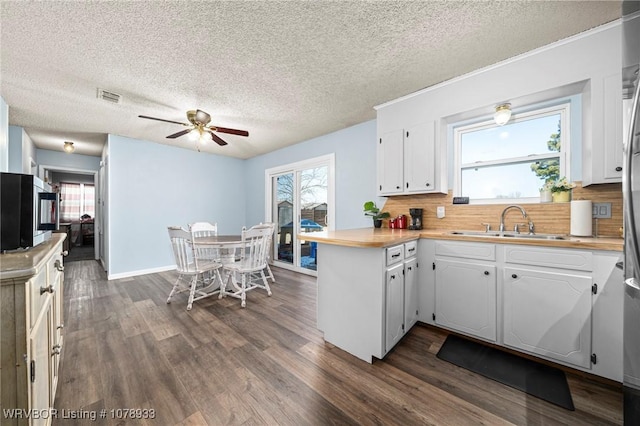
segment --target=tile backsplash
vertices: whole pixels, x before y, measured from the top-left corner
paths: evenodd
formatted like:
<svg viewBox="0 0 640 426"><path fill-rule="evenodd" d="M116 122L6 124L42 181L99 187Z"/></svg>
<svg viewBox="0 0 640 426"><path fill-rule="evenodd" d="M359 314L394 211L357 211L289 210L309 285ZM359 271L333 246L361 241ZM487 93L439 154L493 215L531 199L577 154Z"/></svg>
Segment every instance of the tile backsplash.
<svg viewBox="0 0 640 426"><path fill-rule="evenodd" d="M381 211L388 211L392 218L400 214L409 215L409 208L423 208L423 229L432 230L453 230L457 229L472 230L484 230L482 223L489 223L492 230L498 230L500 221L500 214L508 204L470 205L452 204L452 194L450 190L448 194L426 194L389 197ZM612 203L610 219L598 219L598 236L621 237L620 229L623 223L622 206L622 184L618 183L610 184L592 185L583 188L580 182L576 182L578 186L572 190L572 200L590 200L595 203L606 202ZM535 225L536 233L547 233L570 234L570 217L571 203L567 202L562 203L543 203L521 204ZM511 230L516 223L524 223L522 216L517 210L510 210L505 217L506 229ZM441 219L436 218L436 210L438 206L445 206L445 217ZM388 228L388 221L385 219L383 226ZM595 220L592 228L595 234Z"/></svg>

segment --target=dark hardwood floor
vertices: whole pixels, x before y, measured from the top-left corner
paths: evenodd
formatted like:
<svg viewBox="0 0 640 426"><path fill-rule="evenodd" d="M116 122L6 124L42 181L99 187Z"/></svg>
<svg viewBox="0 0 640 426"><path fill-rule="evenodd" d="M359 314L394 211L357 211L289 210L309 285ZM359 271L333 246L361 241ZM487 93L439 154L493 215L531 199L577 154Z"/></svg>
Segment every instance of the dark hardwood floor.
<svg viewBox="0 0 640 426"><path fill-rule="evenodd" d="M622 395L620 386L569 373L568 378L576 410L569 411L440 360L435 356L447 334L437 328L421 325L414 327L385 359L368 364L323 341L322 335L316 328L316 279L273 267L277 282L272 285L273 297L260 290L250 291L245 310L235 298L219 300L215 297L195 302L192 311L186 312L186 294L181 294L168 305L166 299L175 276L175 271L109 281L95 260L67 263L65 271L65 339L55 406L59 411L107 411L104 419L91 420L55 419L53 425L86 424L214 425L224 424L313 425L335 424L381 425L500 425L597 425L622 424ZM154 409L155 419L127 420L115 418L118 409Z"/></svg>

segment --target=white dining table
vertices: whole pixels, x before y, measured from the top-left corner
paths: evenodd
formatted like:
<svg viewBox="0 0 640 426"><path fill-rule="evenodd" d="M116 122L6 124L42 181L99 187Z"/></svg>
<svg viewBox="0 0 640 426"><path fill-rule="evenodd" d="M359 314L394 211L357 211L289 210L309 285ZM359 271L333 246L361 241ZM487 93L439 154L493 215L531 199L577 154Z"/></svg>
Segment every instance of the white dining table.
<svg viewBox="0 0 640 426"><path fill-rule="evenodd" d="M224 266L235 262L238 249L245 247L245 242L243 242L241 235L219 235L215 236L206 236L193 238L193 242L194 246L217 249L220 250L218 254L220 263ZM214 279L206 289L212 289L211 294L219 293L220 287L216 285ZM225 274L221 279L226 282L229 276L228 274ZM237 290L240 290L236 286L232 283Z"/></svg>
<svg viewBox="0 0 640 426"><path fill-rule="evenodd" d="M236 254L237 249L243 248L245 244L242 239L242 235L218 235L216 236L197 237L193 239L193 244L197 246L203 246L209 248L215 248L220 250L220 260L223 265L226 264L235 262Z"/></svg>

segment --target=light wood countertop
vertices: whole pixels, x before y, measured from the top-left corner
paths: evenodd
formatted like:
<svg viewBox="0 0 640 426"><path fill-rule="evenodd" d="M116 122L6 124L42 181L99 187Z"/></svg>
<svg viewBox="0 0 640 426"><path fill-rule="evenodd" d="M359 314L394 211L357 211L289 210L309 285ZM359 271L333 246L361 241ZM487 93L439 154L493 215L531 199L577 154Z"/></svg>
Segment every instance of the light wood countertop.
<svg viewBox="0 0 640 426"><path fill-rule="evenodd" d="M57 244L62 242L68 236L64 233L52 233L51 239L40 244L35 247L23 251L0 254L0 280L11 279L21 277L28 277L36 274L41 268L48 258L51 251Z"/></svg>
<svg viewBox="0 0 640 426"><path fill-rule="evenodd" d="M298 234L298 238L304 240L336 245L367 248L386 247L402 243L420 238L422 231L416 230L380 228L359 228L359 229L313 232L302 233Z"/></svg>
<svg viewBox="0 0 640 426"><path fill-rule="evenodd" d="M623 238L607 237L596 238L567 236L562 240L534 239L511 237L507 238L479 235L475 236L451 234L452 230L415 230L380 228L361 228L356 229L301 233L297 237L303 240L335 245L366 248L387 247L421 238L449 240L484 242L507 244L514 244L599 250L610 251L623 251L624 243Z"/></svg>

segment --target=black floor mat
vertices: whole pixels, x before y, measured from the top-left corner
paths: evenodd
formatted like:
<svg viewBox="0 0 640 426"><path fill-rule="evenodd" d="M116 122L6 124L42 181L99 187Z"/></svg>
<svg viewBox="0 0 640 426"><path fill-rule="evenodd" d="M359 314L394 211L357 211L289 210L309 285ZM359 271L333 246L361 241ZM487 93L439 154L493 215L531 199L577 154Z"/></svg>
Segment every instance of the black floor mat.
<svg viewBox="0 0 640 426"><path fill-rule="evenodd" d="M94 255L94 248L91 244L86 246L75 246L70 248L68 255L64 259L64 263L83 260L93 260L95 256Z"/></svg>
<svg viewBox="0 0 640 426"><path fill-rule="evenodd" d="M455 335L449 335L436 356L441 359L482 375L519 390L569 410L575 410L565 374L562 370L549 366L459 337Z"/></svg>

